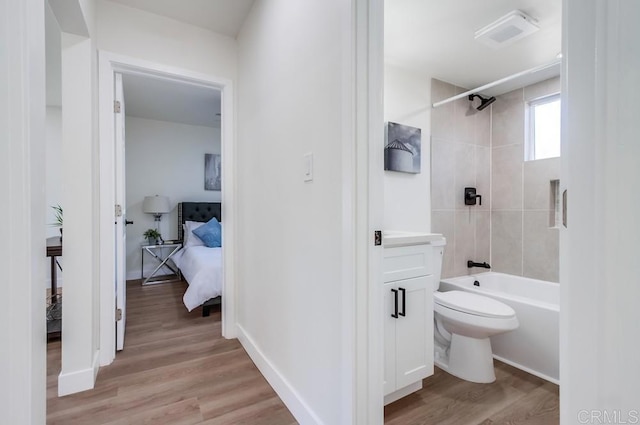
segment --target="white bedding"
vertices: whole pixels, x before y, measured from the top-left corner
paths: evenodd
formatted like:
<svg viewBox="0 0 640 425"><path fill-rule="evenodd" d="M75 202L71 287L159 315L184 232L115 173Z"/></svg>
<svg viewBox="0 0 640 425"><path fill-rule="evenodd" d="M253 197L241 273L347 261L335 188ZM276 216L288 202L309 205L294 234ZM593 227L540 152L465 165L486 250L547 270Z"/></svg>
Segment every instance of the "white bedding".
<svg viewBox="0 0 640 425"><path fill-rule="evenodd" d="M171 258L180 269L182 273L189 285L183 297L183 301L187 309L190 311L199 306L209 299L219 296L222 292L222 248L210 248L203 246L190 246L179 251Z"/></svg>

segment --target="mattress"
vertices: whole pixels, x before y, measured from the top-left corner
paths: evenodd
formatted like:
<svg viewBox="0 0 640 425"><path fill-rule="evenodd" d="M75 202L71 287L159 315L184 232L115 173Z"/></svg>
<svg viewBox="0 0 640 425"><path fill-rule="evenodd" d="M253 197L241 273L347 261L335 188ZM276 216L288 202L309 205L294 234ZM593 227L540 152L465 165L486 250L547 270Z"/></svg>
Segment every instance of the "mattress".
<svg viewBox="0 0 640 425"><path fill-rule="evenodd" d="M187 309L191 311L205 302L222 294L222 248L210 248L203 246L190 246L179 251L171 258L180 270L188 283L188 287L183 297L183 301Z"/></svg>

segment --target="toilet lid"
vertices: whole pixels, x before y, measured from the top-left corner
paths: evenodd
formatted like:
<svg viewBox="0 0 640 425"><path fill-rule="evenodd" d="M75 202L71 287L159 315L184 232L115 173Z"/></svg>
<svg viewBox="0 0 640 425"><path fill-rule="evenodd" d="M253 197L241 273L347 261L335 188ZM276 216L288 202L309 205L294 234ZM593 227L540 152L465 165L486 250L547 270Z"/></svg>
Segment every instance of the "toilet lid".
<svg viewBox="0 0 640 425"><path fill-rule="evenodd" d="M440 305L455 310L470 314L487 317L502 318L506 318L515 316L515 311L509 306L503 303L488 297L467 292L454 290L446 292L434 292L434 301Z"/></svg>

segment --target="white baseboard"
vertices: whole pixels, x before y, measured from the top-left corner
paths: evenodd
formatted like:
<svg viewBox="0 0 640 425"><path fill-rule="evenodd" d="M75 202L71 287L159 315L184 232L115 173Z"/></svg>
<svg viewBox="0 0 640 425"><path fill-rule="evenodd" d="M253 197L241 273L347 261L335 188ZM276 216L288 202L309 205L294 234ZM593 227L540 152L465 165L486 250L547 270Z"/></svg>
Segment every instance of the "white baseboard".
<svg viewBox="0 0 640 425"><path fill-rule="evenodd" d="M94 354L92 367L67 373L61 372L58 377L58 396L60 397L92 389L94 388L97 375L99 368L99 354L97 350Z"/></svg>
<svg viewBox="0 0 640 425"><path fill-rule="evenodd" d="M286 378L279 372L258 347L241 325L237 325L238 339L252 360L265 378L287 407L298 422L303 425L309 424L322 425L323 423L315 413L302 398Z"/></svg>

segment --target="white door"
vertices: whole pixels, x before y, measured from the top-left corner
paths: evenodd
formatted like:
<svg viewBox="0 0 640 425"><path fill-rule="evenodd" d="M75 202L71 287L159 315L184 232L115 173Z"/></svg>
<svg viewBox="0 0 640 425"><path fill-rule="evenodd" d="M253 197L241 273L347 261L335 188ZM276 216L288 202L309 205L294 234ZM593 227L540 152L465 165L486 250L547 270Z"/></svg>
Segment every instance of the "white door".
<svg viewBox="0 0 640 425"><path fill-rule="evenodd" d="M115 73L115 102L114 106L115 122L114 134L115 138L115 202L116 206L115 237L116 279L115 286L116 308L116 350L122 350L124 345L126 314L126 219L126 201L125 196L126 192L125 179L125 109L123 91L122 74Z"/></svg>
<svg viewBox="0 0 640 425"><path fill-rule="evenodd" d="M432 329L433 317L432 292L432 284L433 276L429 275L395 282L398 287L400 300L399 317L396 321L396 385L398 389L419 381L433 374L433 334L427 330Z"/></svg>

